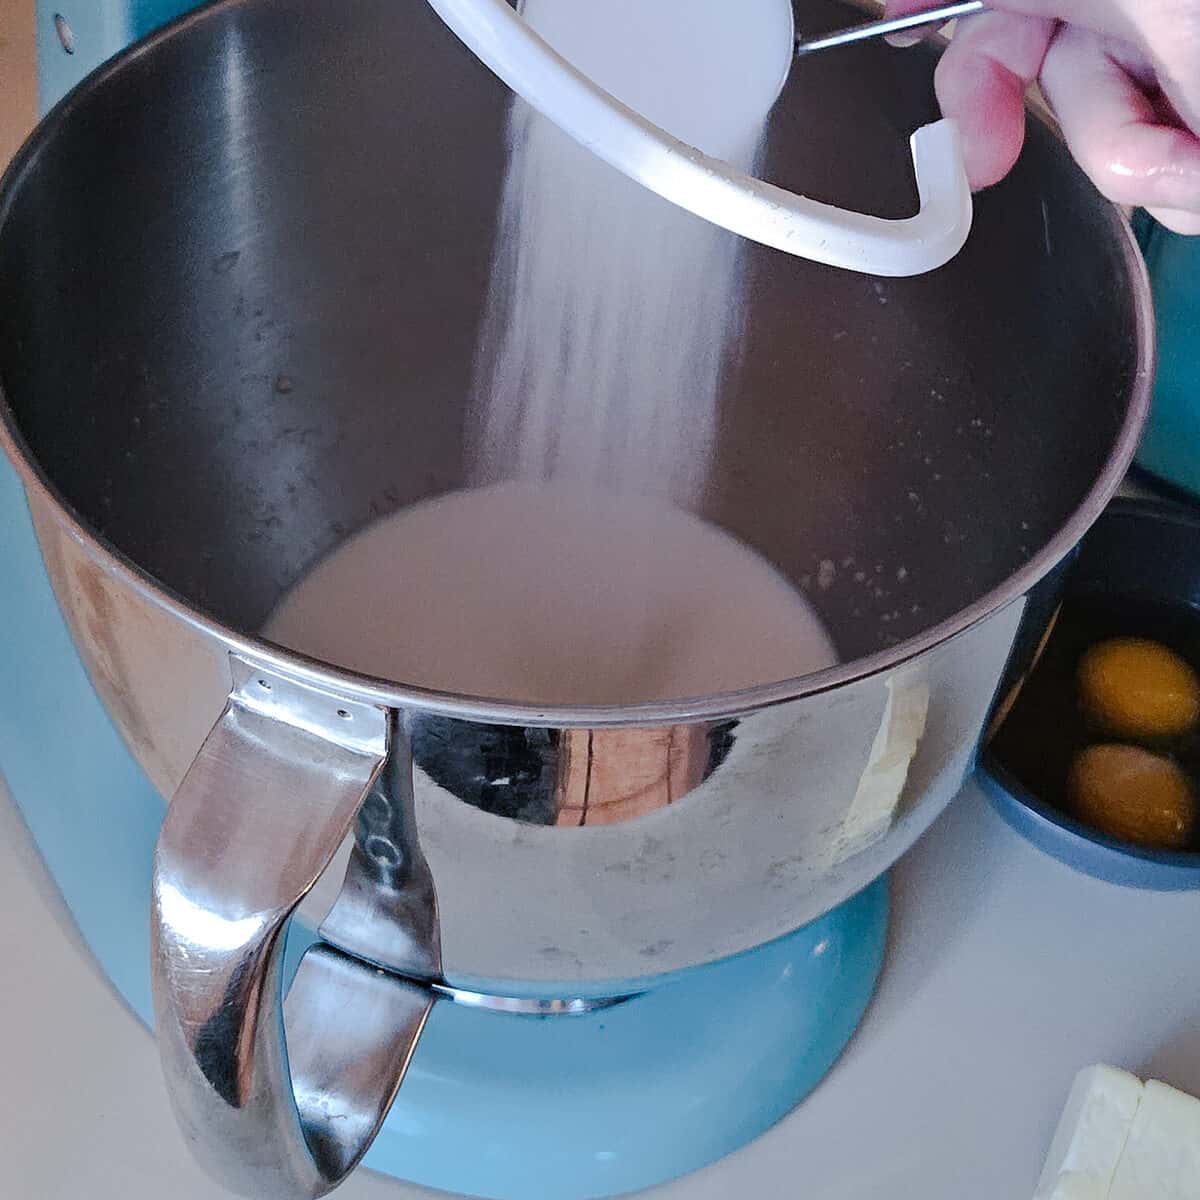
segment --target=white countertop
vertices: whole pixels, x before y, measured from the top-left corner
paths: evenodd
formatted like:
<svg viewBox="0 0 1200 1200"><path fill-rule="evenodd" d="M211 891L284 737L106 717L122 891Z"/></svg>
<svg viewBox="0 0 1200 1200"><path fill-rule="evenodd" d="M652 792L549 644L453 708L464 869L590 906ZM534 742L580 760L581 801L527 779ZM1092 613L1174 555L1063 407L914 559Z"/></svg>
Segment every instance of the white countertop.
<svg viewBox="0 0 1200 1200"><path fill-rule="evenodd" d="M1200 893L1161 895L1126 890L1081 877L1013 835L972 786L894 872L892 941L878 996L844 1058L809 1100L770 1133L713 1167L651 1193L656 1200L729 1200L729 1196L829 1200L1018 1200L1030 1194L1054 1123L1076 1068L1096 1060L1110 1061L1200 1094ZM150 1035L117 999L82 948L7 796L0 793L0 1025L4 1058L0 1067L1 1196L15 1200L219 1200L224 1195L193 1166L172 1123ZM347 1200L410 1200L430 1193L362 1172L337 1194Z"/></svg>

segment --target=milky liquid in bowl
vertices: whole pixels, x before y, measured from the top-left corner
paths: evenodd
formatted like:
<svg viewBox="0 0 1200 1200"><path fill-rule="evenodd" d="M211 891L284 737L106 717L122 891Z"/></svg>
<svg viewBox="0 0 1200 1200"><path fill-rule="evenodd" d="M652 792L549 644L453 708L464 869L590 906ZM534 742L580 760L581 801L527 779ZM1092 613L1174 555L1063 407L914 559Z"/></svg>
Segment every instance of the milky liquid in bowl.
<svg viewBox="0 0 1200 1200"><path fill-rule="evenodd" d="M286 594L263 629L267 638L345 668L439 690L537 704L619 704L695 697L803 675L835 664L837 653L818 615L803 595L753 550L716 527L659 499L599 493L575 487L511 482L451 493L400 511L368 526L320 562Z"/></svg>

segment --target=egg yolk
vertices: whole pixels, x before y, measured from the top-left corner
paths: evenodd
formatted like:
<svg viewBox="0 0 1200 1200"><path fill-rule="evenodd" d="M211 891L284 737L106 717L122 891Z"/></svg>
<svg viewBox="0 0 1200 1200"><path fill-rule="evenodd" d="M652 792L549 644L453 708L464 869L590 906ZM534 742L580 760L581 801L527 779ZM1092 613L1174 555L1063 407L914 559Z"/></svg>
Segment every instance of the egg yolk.
<svg viewBox="0 0 1200 1200"><path fill-rule="evenodd" d="M1177 736L1190 731L1200 720L1200 678L1187 662L1159 642L1137 638L1119 638L1101 642L1087 651L1080 664L1078 682L1085 710L1107 733L1134 738L1161 738Z"/></svg>
<svg viewBox="0 0 1200 1200"><path fill-rule="evenodd" d="M1069 777L1069 790L1074 812L1083 821L1111 837L1148 848L1179 849L1188 845L1197 819L1195 800L1188 777L1175 762L1139 747L1117 744L1100 744L1085 749L1076 758Z"/></svg>

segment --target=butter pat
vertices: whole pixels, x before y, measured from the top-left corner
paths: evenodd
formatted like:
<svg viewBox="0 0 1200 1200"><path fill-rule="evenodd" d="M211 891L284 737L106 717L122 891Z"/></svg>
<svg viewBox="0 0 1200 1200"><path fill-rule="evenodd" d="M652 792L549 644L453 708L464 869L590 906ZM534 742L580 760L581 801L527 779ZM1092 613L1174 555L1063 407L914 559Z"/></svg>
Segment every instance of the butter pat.
<svg viewBox="0 0 1200 1200"><path fill-rule="evenodd" d="M928 685L922 681L904 681L897 675L887 680L887 698L884 711L864 769L838 838L835 861L843 861L880 838L890 827L906 782L910 765L917 752L926 727L930 695Z"/></svg>
<svg viewBox="0 0 1200 1200"><path fill-rule="evenodd" d="M1200 1200L1200 1100L1157 1081L1151 1081L1146 1084L1108 1194L1108 1200Z"/></svg>
<svg viewBox="0 0 1200 1200"><path fill-rule="evenodd" d="M1084 1069L1076 1076L1055 1134L1033 1200L1108 1200L1112 1183L1139 1109L1144 1088L1142 1082L1130 1073L1106 1065L1096 1065ZM1152 1200L1148 1193L1137 1200Z"/></svg>

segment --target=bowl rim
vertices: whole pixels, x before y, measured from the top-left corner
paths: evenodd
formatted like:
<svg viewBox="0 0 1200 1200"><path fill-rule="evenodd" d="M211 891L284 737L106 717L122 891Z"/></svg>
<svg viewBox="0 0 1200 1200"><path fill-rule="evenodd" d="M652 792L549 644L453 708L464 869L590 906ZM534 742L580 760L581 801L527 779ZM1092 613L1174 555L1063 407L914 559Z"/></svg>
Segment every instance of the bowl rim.
<svg viewBox="0 0 1200 1200"><path fill-rule="evenodd" d="M1098 525L1112 517L1130 517L1155 523L1185 525L1200 530L1200 502L1189 494L1171 489L1166 485L1162 485L1168 489L1165 495L1157 496L1117 496L1107 505L1094 524ZM1155 487L1159 486L1155 476Z"/></svg>
<svg viewBox="0 0 1200 1200"><path fill-rule="evenodd" d="M1113 838L1074 818L1034 795L989 749L981 758L977 769L991 787L1002 793L1006 801L1016 802L1056 829L1061 834L1069 836L1075 845L1117 856L1123 861L1136 861L1152 867L1162 867L1193 872L1200 878L1200 851L1167 851L1141 847Z"/></svg>

